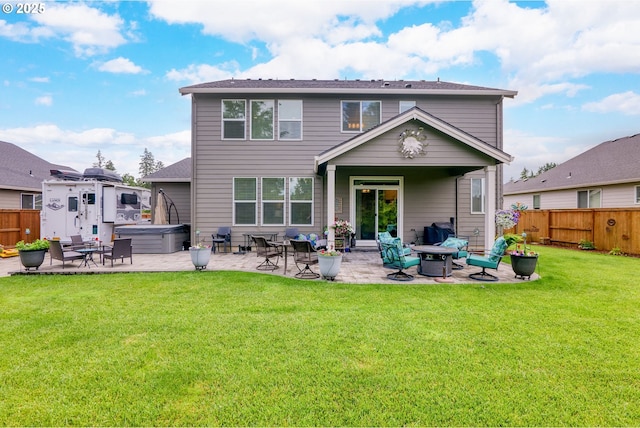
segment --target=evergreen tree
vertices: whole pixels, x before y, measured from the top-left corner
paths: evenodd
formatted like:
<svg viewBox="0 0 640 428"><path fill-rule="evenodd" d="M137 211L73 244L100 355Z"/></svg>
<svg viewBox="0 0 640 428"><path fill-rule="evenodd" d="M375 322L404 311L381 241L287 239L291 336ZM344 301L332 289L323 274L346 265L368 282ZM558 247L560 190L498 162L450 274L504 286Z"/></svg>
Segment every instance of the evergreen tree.
<svg viewBox="0 0 640 428"><path fill-rule="evenodd" d="M105 159L100 150L99 149L96 155L97 160L98 161L93 163L93 167L100 168L102 168L104 164L105 160Z"/></svg>

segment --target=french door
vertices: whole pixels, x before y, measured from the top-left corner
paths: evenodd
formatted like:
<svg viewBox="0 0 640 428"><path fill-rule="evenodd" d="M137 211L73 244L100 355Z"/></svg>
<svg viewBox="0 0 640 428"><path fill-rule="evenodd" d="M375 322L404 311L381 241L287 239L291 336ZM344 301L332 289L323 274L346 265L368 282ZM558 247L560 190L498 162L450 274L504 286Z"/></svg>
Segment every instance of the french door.
<svg viewBox="0 0 640 428"><path fill-rule="evenodd" d="M387 231L396 237L402 229L402 177L352 177L351 182L352 211L351 216L354 222L358 244L364 246L374 245L379 232Z"/></svg>

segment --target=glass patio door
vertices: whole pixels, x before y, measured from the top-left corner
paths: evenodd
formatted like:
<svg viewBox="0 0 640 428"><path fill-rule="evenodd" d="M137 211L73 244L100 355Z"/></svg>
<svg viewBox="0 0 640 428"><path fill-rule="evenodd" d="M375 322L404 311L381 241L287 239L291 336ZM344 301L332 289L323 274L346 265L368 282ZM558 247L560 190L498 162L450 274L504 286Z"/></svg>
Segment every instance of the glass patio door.
<svg viewBox="0 0 640 428"><path fill-rule="evenodd" d="M394 236L398 236L399 224L399 205L400 183L398 179L354 179L353 184L354 215L352 217L355 223L356 237L359 245L375 245L375 241L379 232L388 231Z"/></svg>

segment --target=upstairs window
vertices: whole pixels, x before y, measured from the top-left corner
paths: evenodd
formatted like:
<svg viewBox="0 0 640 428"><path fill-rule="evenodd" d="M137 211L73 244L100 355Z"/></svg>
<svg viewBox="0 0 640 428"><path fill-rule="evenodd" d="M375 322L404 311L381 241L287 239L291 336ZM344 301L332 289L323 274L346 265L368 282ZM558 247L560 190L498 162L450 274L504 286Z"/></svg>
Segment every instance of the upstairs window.
<svg viewBox="0 0 640 428"><path fill-rule="evenodd" d="M278 105L278 122L279 140L302 140L302 100L279 100Z"/></svg>
<svg viewBox="0 0 640 428"><path fill-rule="evenodd" d="M251 140L274 140L274 100L251 100Z"/></svg>
<svg viewBox="0 0 640 428"><path fill-rule="evenodd" d="M635 189L635 202L636 204L640 204L640 186L636 186Z"/></svg>
<svg viewBox="0 0 640 428"><path fill-rule="evenodd" d="M485 197L484 188L484 179L477 179L473 178L475 179L471 179L471 213L481 214L485 211L484 204Z"/></svg>
<svg viewBox="0 0 640 428"><path fill-rule="evenodd" d="M577 197L578 201L577 206L579 208L601 208L601 190L598 189L594 190L577 191Z"/></svg>
<svg viewBox="0 0 640 428"><path fill-rule="evenodd" d="M223 100L222 103L223 133L223 139L245 139L246 137L245 131L246 127L246 104L245 100Z"/></svg>
<svg viewBox="0 0 640 428"><path fill-rule="evenodd" d="M399 113L402 113L416 106L416 101L399 101Z"/></svg>
<svg viewBox="0 0 640 428"><path fill-rule="evenodd" d="M381 123L381 101L341 101L342 121L342 132L363 132Z"/></svg>

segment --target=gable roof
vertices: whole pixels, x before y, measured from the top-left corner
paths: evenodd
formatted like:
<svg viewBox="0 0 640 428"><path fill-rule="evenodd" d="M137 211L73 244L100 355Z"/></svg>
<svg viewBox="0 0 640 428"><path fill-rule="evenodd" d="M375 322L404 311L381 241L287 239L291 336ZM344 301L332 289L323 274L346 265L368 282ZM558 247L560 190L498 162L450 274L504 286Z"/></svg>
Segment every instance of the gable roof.
<svg viewBox="0 0 640 428"><path fill-rule="evenodd" d="M0 141L0 188L3 189L34 192L42 192L42 180L50 178L50 169L74 170L69 167L50 163L43 159L11 143Z"/></svg>
<svg viewBox="0 0 640 428"><path fill-rule="evenodd" d="M504 195L564 189L635 182L640 182L640 134L604 142L561 164L533 178L505 183L504 188Z"/></svg>
<svg viewBox="0 0 640 428"><path fill-rule="evenodd" d="M370 80L319 80L315 79L307 80L288 79L290 80L266 79L229 79L198 84L178 89L182 95L188 94L209 93L289 93L302 94L306 93L333 94L347 93L374 94L408 94L461 95L483 95L515 97L517 91L506 90L440 81L427 81L423 80L415 81L374 79Z"/></svg>
<svg viewBox="0 0 640 428"><path fill-rule="evenodd" d="M187 157L179 161L160 170L145 176L141 181L150 182L190 182L192 173L191 158Z"/></svg>
<svg viewBox="0 0 640 428"><path fill-rule="evenodd" d="M508 163L512 161L512 156L506 153L437 117L417 107L414 107L378 125L365 132L354 137L325 151L319 155L315 157L314 168L317 173L319 166L351 150L411 120L418 120L433 128L482 153L493 158L500 163Z"/></svg>

